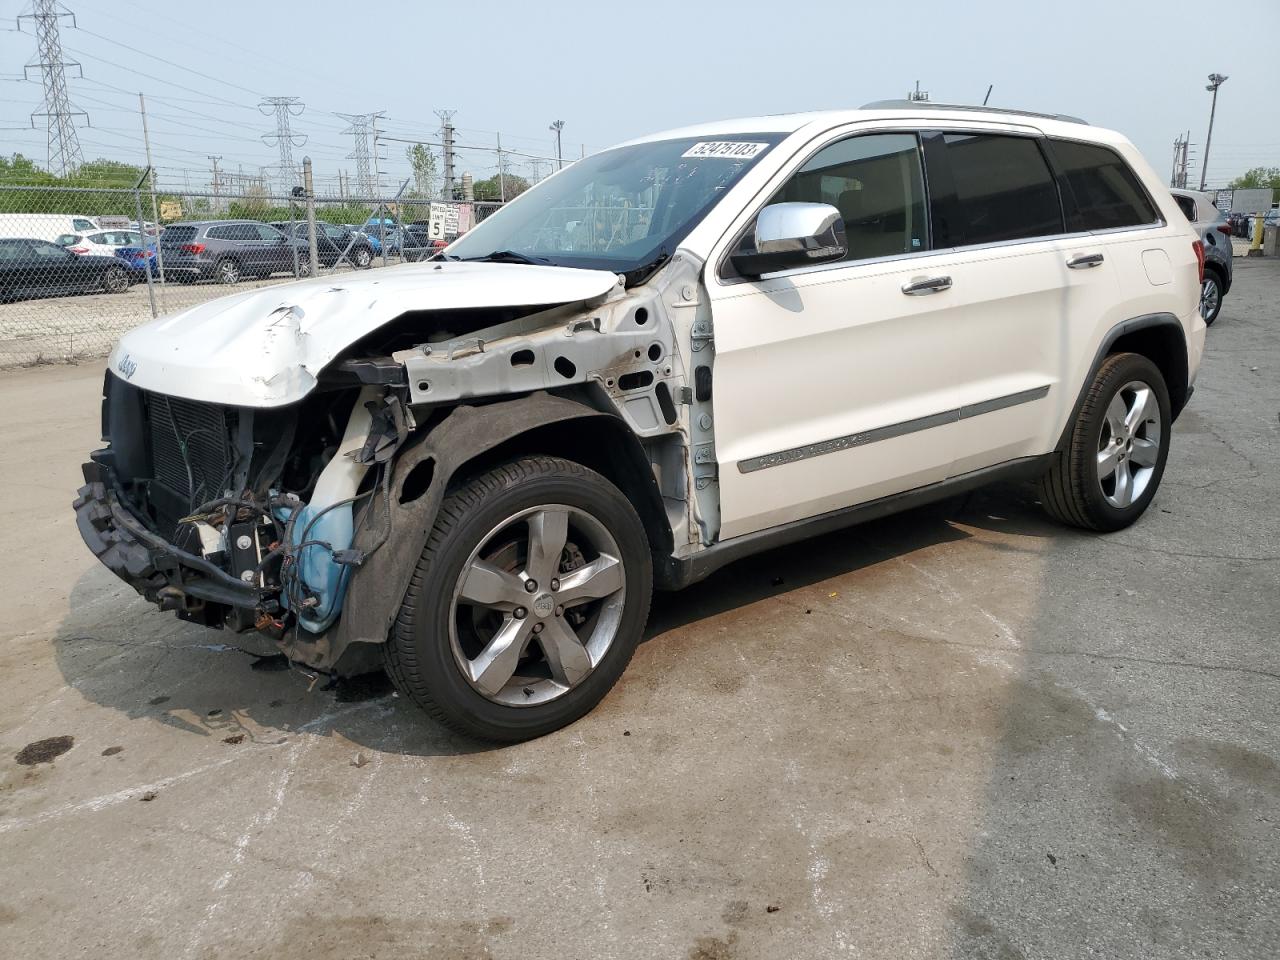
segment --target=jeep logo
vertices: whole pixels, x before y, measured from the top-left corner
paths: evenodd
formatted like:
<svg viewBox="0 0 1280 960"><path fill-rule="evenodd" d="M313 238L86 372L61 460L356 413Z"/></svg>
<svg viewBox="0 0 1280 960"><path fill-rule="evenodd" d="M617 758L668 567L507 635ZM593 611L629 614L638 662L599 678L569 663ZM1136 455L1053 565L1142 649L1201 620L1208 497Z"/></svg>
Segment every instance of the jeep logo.
<svg viewBox="0 0 1280 960"><path fill-rule="evenodd" d="M137 368L137 363L127 353L117 362L117 367L120 373L127 379L131 379Z"/></svg>

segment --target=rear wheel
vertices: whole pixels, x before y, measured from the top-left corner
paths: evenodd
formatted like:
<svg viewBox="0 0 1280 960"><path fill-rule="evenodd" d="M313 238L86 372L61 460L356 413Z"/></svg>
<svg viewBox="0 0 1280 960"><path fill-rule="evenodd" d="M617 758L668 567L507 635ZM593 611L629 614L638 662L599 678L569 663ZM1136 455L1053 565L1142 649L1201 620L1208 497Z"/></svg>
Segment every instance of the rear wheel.
<svg viewBox="0 0 1280 960"><path fill-rule="evenodd" d="M1201 316L1207 326L1211 326L1217 318L1222 306L1222 283L1213 271L1205 271L1199 307Z"/></svg>
<svg viewBox="0 0 1280 960"><path fill-rule="evenodd" d="M1130 352L1107 356L1095 376L1063 450L1057 452L1052 466L1041 481L1041 500L1048 513L1064 523L1092 530L1113 531L1129 526L1143 514L1158 488L1168 454L1171 420L1171 409L1166 384L1158 368L1147 358Z"/></svg>
<svg viewBox="0 0 1280 960"><path fill-rule="evenodd" d="M124 293L130 288L130 278L124 267L111 266L104 272L102 280L103 288L107 293Z"/></svg>
<svg viewBox="0 0 1280 960"><path fill-rule="evenodd" d="M214 275L216 280L221 283L228 284L235 284L239 282L241 278L241 271L239 266L233 259L227 258L218 262L215 267Z"/></svg>
<svg viewBox="0 0 1280 960"><path fill-rule="evenodd" d="M352 259L356 268L361 269L367 268L371 265L373 258L372 252L369 248L361 246L352 251Z"/></svg>
<svg viewBox="0 0 1280 960"><path fill-rule="evenodd" d="M633 654L646 622L652 586L651 561L645 531L631 503L604 477L576 463L549 457L528 457L500 466L468 482L445 500L425 546L385 650L387 671L401 692L446 726L477 738L511 742L537 737L569 724L591 710L616 682Z"/></svg>

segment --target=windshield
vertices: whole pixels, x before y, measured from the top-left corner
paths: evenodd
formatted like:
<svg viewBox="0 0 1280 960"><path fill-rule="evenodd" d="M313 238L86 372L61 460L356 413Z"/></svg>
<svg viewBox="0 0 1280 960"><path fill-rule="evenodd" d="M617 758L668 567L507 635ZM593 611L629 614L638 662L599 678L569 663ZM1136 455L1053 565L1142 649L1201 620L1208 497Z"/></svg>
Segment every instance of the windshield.
<svg viewBox="0 0 1280 960"><path fill-rule="evenodd" d="M614 149L582 159L520 197L517 203L496 212L445 250L448 259L511 259L628 273L656 264L669 255L721 196L784 135L780 134L749 134L712 139L686 138L645 143Z"/></svg>

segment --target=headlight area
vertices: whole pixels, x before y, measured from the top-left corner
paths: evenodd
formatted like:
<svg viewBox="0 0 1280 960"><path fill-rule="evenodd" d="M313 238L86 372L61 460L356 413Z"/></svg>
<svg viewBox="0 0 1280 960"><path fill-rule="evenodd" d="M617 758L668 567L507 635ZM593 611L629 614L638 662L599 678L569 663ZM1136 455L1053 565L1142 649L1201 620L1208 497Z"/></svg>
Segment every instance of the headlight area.
<svg viewBox="0 0 1280 960"><path fill-rule="evenodd" d="M83 469L86 483L74 504L81 537L104 564L149 600L187 620L207 626L242 631L256 629L280 641L288 632L323 633L340 614L350 574L385 543L390 530L364 531L362 525L388 515L392 461L413 428L412 415L395 385L348 385L318 392L288 409L260 410L203 403L142 391L109 373L104 391L103 434L109 446L95 452ZM353 547L359 533L364 549ZM384 509L368 509L377 500Z"/></svg>

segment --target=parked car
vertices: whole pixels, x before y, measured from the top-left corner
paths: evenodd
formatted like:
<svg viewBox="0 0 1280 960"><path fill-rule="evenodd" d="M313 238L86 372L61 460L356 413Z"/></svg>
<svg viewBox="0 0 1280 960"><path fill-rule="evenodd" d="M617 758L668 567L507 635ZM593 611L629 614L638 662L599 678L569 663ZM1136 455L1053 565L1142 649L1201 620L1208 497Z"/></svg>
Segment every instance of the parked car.
<svg viewBox="0 0 1280 960"><path fill-rule="evenodd" d="M150 262L153 276L158 276L156 261L157 247L154 243L143 245L141 233L131 230L105 230L87 234L62 234L55 242L78 255L114 256L126 263L133 279L144 279Z"/></svg>
<svg viewBox="0 0 1280 960"><path fill-rule="evenodd" d="M401 257L407 262L415 262L427 259L437 253L447 245L444 241L434 240L430 237L428 224L422 223L414 223L404 226L401 244Z"/></svg>
<svg viewBox="0 0 1280 960"><path fill-rule="evenodd" d="M1233 255L1231 240L1232 229L1227 216L1216 207L1213 194L1180 189L1171 189L1172 197L1204 242L1205 266L1200 305L1201 315L1207 325L1212 325L1219 315L1223 300L1231 288Z"/></svg>
<svg viewBox="0 0 1280 960"><path fill-rule="evenodd" d="M367 236L348 228L317 221L317 255L322 266L332 267L340 263L346 263L359 269L368 268L372 263L375 251ZM294 237L304 251L309 250L307 224L303 221L282 221L272 224L275 228Z"/></svg>
<svg viewBox="0 0 1280 960"><path fill-rule="evenodd" d="M78 255L57 244L34 238L0 238L0 301L11 301L46 296L98 291L125 293L131 285L127 266L114 256Z"/></svg>
<svg viewBox="0 0 1280 960"><path fill-rule="evenodd" d="M301 246L273 227L256 221L187 221L167 225L160 234L160 248L165 276L181 280L213 280L227 284L235 284L245 277L261 278L280 273L306 276L310 270L305 244Z"/></svg>
<svg viewBox="0 0 1280 960"><path fill-rule="evenodd" d="M653 588L683 588L744 555L1010 478L1037 479L1045 509L1061 522L1093 531L1121 530L1140 518L1160 487L1175 420L1191 397L1207 330L1199 312L1204 244L1152 169L1124 136L1064 117L894 101L857 110L733 120L644 137L577 161L477 225L431 262L220 299L126 332L109 358L102 423L108 445L92 454L74 510L91 552L149 600L191 622L265 634L308 669L344 676L384 665L404 698L460 732L499 741L527 740L566 725L590 710L619 679L643 633Z"/></svg>

